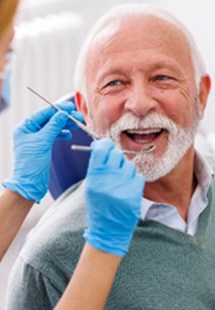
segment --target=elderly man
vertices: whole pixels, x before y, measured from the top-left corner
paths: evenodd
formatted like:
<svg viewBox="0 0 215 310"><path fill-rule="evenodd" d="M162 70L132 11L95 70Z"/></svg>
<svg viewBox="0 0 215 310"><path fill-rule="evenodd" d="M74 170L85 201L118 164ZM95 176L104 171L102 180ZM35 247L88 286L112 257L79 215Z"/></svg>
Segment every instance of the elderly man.
<svg viewBox="0 0 215 310"><path fill-rule="evenodd" d="M77 65L75 78L77 107L84 115L87 123L101 139L92 145L92 152L86 179L78 189L70 188L40 222L22 251L12 272L8 295L8 309L51 309L56 305L71 277L71 289L67 296L71 298L70 309L165 309L215 309L215 237L214 186L212 166L194 148L194 140L199 123L204 113L210 88L210 77L206 74L203 63L192 37L182 24L167 13L144 5L137 4L119 6L106 14L93 28L80 55ZM135 151L137 154L123 156L123 150ZM143 147L154 145L150 152L143 152Z"/></svg>

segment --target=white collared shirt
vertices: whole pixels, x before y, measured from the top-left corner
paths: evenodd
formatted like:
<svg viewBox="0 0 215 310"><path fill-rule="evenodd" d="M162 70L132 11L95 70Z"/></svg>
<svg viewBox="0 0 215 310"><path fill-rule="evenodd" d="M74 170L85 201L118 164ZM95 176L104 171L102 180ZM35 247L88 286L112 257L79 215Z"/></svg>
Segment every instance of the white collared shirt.
<svg viewBox="0 0 215 310"><path fill-rule="evenodd" d="M198 223L198 220L200 215L206 207L208 203L207 194L209 188L212 182L213 175L213 171L205 159L197 152L195 154L194 172L198 183L191 200L188 213L188 217L187 222L182 218L178 211L176 207L172 205L163 203L157 203L143 198L142 201L141 220L152 220L157 221L172 228L176 229L182 232L189 234L193 236L196 232Z"/></svg>

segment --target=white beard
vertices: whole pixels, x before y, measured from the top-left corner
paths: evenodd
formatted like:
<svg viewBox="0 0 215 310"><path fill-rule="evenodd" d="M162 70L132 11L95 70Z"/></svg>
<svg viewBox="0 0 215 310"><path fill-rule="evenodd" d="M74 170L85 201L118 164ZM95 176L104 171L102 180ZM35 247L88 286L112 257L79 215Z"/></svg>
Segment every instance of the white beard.
<svg viewBox="0 0 215 310"><path fill-rule="evenodd" d="M146 129L155 128L159 128L166 129L168 133L168 144L165 153L160 157L156 157L151 153L138 153L132 160L135 164L139 172L143 174L147 182L152 182L164 176L174 169L179 162L193 143L197 130L199 122L199 104L196 102L197 109L192 126L185 129L175 124L171 119L154 112L141 119L135 116L130 112L124 115L112 125L105 135L107 137L111 137L112 139L119 148L122 148L120 140L121 132L129 129L148 128ZM91 125L95 129L92 119ZM96 134L99 134L98 130Z"/></svg>

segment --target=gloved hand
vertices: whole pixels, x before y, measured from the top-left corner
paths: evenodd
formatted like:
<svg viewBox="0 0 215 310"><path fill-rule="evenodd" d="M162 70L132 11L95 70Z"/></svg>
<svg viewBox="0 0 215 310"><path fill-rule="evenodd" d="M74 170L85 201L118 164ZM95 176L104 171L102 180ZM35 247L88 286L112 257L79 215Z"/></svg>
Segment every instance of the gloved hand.
<svg viewBox="0 0 215 310"><path fill-rule="evenodd" d="M92 246L97 249L116 255L123 256L128 252L128 248L139 218L141 213L141 201L143 193L144 183L144 176L136 172L135 164L126 159L122 151L115 147L113 143L110 139L102 139L92 143L92 150L86 178L86 204L88 220L88 226L84 234L85 240Z"/></svg>
<svg viewBox="0 0 215 310"><path fill-rule="evenodd" d="M80 112L74 111L75 107L73 103L68 101L57 105L66 112L57 111L51 107L43 109L33 114L30 118L26 120L14 130L14 154L15 160L14 169L12 177L3 182L3 186L18 193L28 200L33 200L39 203L46 193L48 189L50 162L51 160L51 151L53 143L58 137L65 139L70 139L72 135L70 131L77 128L77 127L72 121L68 119L68 112L77 119L81 121L84 119Z"/></svg>

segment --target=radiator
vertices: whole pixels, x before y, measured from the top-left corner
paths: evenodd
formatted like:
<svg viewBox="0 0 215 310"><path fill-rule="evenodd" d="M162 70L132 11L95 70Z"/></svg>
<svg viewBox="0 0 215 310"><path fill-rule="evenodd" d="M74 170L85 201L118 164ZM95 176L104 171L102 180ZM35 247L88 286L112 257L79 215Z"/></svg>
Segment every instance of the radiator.
<svg viewBox="0 0 215 310"><path fill-rule="evenodd" d="M15 53L12 64L13 69L11 83L12 90L11 105L0 117L0 176L2 182L12 171L13 164L12 139L12 133L15 126L22 120L45 105L41 100L27 90L28 85L49 99L54 101L67 93L73 92L73 76L75 64L82 40L83 28L83 21L80 16L71 12L61 12L63 13L33 19L33 20L21 23L16 30L13 42L13 46Z"/></svg>

